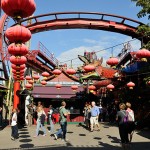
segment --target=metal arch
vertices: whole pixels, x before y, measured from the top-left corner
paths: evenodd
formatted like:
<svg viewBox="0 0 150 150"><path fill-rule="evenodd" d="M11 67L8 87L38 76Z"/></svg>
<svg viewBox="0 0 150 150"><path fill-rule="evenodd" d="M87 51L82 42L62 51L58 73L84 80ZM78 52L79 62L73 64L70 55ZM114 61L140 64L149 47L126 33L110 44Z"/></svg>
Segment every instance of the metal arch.
<svg viewBox="0 0 150 150"><path fill-rule="evenodd" d="M33 34L36 33L50 30L63 29L73 29L78 28L102 30L114 32L116 32L130 36L131 36L140 40L142 40L141 39L140 35L136 33L137 27L141 25L145 25L143 23L132 19L121 16L111 14L92 12L55 12L57 13L52 13L35 16L25 19L21 21L22 24L29 28L29 29ZM29 25L26 24L28 20L31 20L31 24Z"/></svg>

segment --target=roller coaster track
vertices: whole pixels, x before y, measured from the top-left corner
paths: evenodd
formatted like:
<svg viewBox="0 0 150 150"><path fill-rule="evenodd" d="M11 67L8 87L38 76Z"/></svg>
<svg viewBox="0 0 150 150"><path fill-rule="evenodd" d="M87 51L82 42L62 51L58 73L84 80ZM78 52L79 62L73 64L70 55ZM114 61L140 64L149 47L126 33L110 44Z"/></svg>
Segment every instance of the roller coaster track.
<svg viewBox="0 0 150 150"><path fill-rule="evenodd" d="M52 13L46 14L30 17L21 21L20 23L27 27L31 32L32 34L51 30L62 29L77 29L75 28L86 29L104 30L106 31L115 32L127 35L137 39L145 41L150 40L146 38L141 39L141 35L140 35L136 32L138 27L138 26L143 25L143 23L126 17L109 14L93 12L55 12L57 13ZM54 58L52 54L46 49L42 49L43 46L42 43L38 50L30 50L28 54L27 55L28 60L27 65L41 72L42 70L46 70L51 73L51 70L58 65L58 60ZM5 19L1 19L0 29L2 32L5 26L4 23L5 23L8 17L4 14ZM2 44L3 46L2 38L0 40L0 49L1 53L4 50ZM28 24L28 23L30 19L31 24ZM1 32L1 37L2 37L2 33Z"/></svg>

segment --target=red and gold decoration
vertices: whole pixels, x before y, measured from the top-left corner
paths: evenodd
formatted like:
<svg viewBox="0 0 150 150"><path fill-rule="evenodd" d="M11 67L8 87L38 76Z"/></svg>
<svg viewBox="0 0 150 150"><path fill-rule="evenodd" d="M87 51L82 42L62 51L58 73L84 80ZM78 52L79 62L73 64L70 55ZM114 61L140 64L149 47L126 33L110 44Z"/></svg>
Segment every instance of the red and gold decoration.
<svg viewBox="0 0 150 150"><path fill-rule="evenodd" d="M145 59L150 57L150 51L144 48L142 49L137 51L136 56L137 57L139 58L143 61L147 61L147 59Z"/></svg>
<svg viewBox="0 0 150 150"><path fill-rule="evenodd" d="M10 61L14 70L13 71L13 76L15 81L14 84L14 108L17 108L19 103L19 98L16 93L16 91L20 89L20 81L23 80L24 80L24 69L22 69L21 68L23 64L23 68L27 60L25 56L28 52L28 48L23 43L27 42L31 37L31 33L29 29L21 25L20 20L20 19L31 16L35 10L36 8L36 6L34 0L1 0L1 7L6 14L14 19L17 24L17 25L11 27L6 30L5 35L6 37L9 41L9 43L13 43L8 46L8 51L12 56L10 57ZM15 71L16 68L16 73Z"/></svg>
<svg viewBox="0 0 150 150"><path fill-rule="evenodd" d="M110 92L111 91L114 89L114 85L110 84L108 86L107 84L107 88Z"/></svg>
<svg viewBox="0 0 150 150"><path fill-rule="evenodd" d="M93 93L94 91L95 89L96 91L96 87L93 85L92 85L88 87L89 91Z"/></svg>
<svg viewBox="0 0 150 150"><path fill-rule="evenodd" d="M114 57L111 57L105 62L112 67L118 64L119 62L118 58Z"/></svg>
<svg viewBox="0 0 150 150"><path fill-rule="evenodd" d="M72 68L68 69L67 68L66 73L68 73L70 75L72 75L76 73L76 70L72 69Z"/></svg>
<svg viewBox="0 0 150 150"><path fill-rule="evenodd" d="M52 73L56 76L60 75L62 73L61 70L57 69L55 69L55 71L54 69Z"/></svg>
<svg viewBox="0 0 150 150"><path fill-rule="evenodd" d="M32 88L32 84L29 84L29 83L25 85L26 90L27 89L31 89Z"/></svg>
<svg viewBox="0 0 150 150"><path fill-rule="evenodd" d="M133 88L135 85L136 84L130 81L131 82L127 83L127 86L130 88L128 89L133 89Z"/></svg>
<svg viewBox="0 0 150 150"><path fill-rule="evenodd" d="M47 82L44 80L41 81L42 86L46 86Z"/></svg>
<svg viewBox="0 0 150 150"><path fill-rule="evenodd" d="M74 92L75 91L78 89L78 86L76 85L72 85L71 88Z"/></svg>
<svg viewBox="0 0 150 150"><path fill-rule="evenodd" d="M91 64L84 66L85 73L86 72L91 72L95 70L95 66L93 65L89 65Z"/></svg>
<svg viewBox="0 0 150 150"><path fill-rule="evenodd" d="M57 84L54 86L58 89L59 89L63 86L61 84Z"/></svg>

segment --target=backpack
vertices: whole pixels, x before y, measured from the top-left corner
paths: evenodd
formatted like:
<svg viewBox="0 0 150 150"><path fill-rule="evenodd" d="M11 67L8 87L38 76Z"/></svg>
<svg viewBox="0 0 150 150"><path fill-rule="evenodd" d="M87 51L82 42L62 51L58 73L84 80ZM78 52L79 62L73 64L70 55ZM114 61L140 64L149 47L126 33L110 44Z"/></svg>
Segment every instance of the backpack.
<svg viewBox="0 0 150 150"><path fill-rule="evenodd" d="M124 115L123 119L123 123L127 123L128 121L128 112L126 110L125 113L121 111Z"/></svg>

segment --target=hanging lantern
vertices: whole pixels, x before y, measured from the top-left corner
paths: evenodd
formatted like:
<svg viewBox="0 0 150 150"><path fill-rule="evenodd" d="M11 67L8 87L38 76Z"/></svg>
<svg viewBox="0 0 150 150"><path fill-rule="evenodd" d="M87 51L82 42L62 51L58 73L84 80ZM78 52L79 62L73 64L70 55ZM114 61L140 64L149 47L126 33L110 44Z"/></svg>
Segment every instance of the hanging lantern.
<svg viewBox="0 0 150 150"><path fill-rule="evenodd" d="M118 58L112 57L110 57L106 62L108 65L113 66L117 65L119 62Z"/></svg>
<svg viewBox="0 0 150 150"><path fill-rule="evenodd" d="M29 29L25 27L20 25L16 25L16 26L11 27L6 30L5 35L8 39L10 42L21 43L28 42L26 41L30 40L31 36L31 33Z"/></svg>
<svg viewBox="0 0 150 150"><path fill-rule="evenodd" d="M57 76L61 74L61 70L57 69L55 69L52 73Z"/></svg>
<svg viewBox="0 0 150 150"><path fill-rule="evenodd" d="M114 88L114 85L110 84L108 85L107 86L107 90L108 88L111 92Z"/></svg>
<svg viewBox="0 0 150 150"><path fill-rule="evenodd" d="M12 69L12 73L15 73L18 74L16 73L20 74L25 72L23 68L23 70L18 70Z"/></svg>
<svg viewBox="0 0 150 150"><path fill-rule="evenodd" d="M25 64L21 65L19 65L11 64L11 68L15 70L21 70L25 69L26 65Z"/></svg>
<svg viewBox="0 0 150 150"><path fill-rule="evenodd" d="M68 73L70 75L72 75L76 73L76 70L72 69L72 68L68 69L67 68L66 73Z"/></svg>
<svg viewBox="0 0 150 150"><path fill-rule="evenodd" d="M26 84L25 87L27 89L31 89L32 88L32 84Z"/></svg>
<svg viewBox="0 0 150 150"><path fill-rule="evenodd" d="M45 72L42 73L43 78L44 77L48 77L49 75L49 73L45 71Z"/></svg>
<svg viewBox="0 0 150 150"><path fill-rule="evenodd" d="M93 85L92 85L87 88L91 91L89 92L92 92L97 88Z"/></svg>
<svg viewBox="0 0 150 150"><path fill-rule="evenodd" d="M59 89L63 86L61 84L57 84L54 86L58 89Z"/></svg>
<svg viewBox="0 0 150 150"><path fill-rule="evenodd" d="M28 82L29 84L33 84L35 82L33 80L29 80Z"/></svg>
<svg viewBox="0 0 150 150"><path fill-rule="evenodd" d="M134 84L136 83L131 82L127 83L127 87L128 85L129 89L134 89L132 88L136 85Z"/></svg>
<svg viewBox="0 0 150 150"><path fill-rule="evenodd" d="M25 64L27 60L25 56L15 57L16 56L11 56L10 58L10 62L13 64L17 65L21 65Z"/></svg>
<svg viewBox="0 0 150 150"><path fill-rule="evenodd" d="M91 65L88 65L84 66L85 73L86 72L91 72L95 70L95 66Z"/></svg>
<svg viewBox="0 0 150 150"><path fill-rule="evenodd" d="M31 16L34 12L36 8L36 4L35 4L34 0L1 0L1 6L3 10L5 13L13 18L25 18Z"/></svg>
<svg viewBox="0 0 150 150"><path fill-rule="evenodd" d="M147 84L150 85L150 81L148 81Z"/></svg>
<svg viewBox="0 0 150 150"><path fill-rule="evenodd" d="M32 77L30 76L26 76L25 79L29 81L30 80L32 80Z"/></svg>
<svg viewBox="0 0 150 150"><path fill-rule="evenodd" d="M41 83L44 87L47 83L45 80L42 80Z"/></svg>
<svg viewBox="0 0 150 150"><path fill-rule="evenodd" d="M19 77L13 76L14 80L19 81L24 80L24 77L22 76Z"/></svg>
<svg viewBox="0 0 150 150"><path fill-rule="evenodd" d="M139 58L146 58L150 57L150 51L146 49L143 48L143 49L137 51L136 56Z"/></svg>
<svg viewBox="0 0 150 150"><path fill-rule="evenodd" d="M39 79L41 77L38 75L33 75L33 78L35 81Z"/></svg>
<svg viewBox="0 0 150 150"><path fill-rule="evenodd" d="M22 44L17 44L13 43L8 46L8 51L11 55L22 56L26 55L28 52L28 47L26 45Z"/></svg>
<svg viewBox="0 0 150 150"><path fill-rule="evenodd" d="M72 85L71 88L74 92L75 91L78 89L78 86L76 85Z"/></svg>

